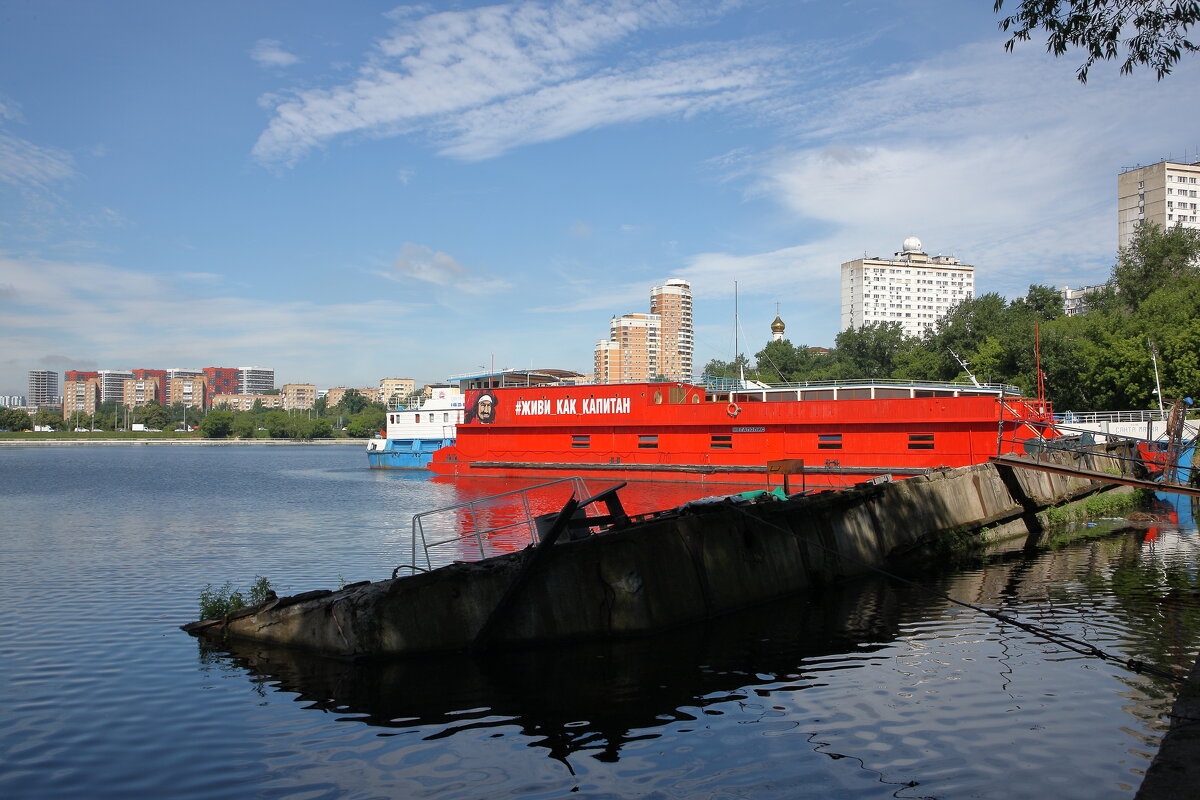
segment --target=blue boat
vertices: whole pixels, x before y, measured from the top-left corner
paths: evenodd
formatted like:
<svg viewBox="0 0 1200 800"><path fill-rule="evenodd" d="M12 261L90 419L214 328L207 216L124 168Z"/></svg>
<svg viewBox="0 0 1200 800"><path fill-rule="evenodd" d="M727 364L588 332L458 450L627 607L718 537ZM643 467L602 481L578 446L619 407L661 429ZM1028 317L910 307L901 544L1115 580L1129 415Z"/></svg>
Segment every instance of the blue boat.
<svg viewBox="0 0 1200 800"><path fill-rule="evenodd" d="M367 452L369 466L373 469L425 469L437 449L454 444L456 427L463 419L465 398L457 387L440 387L433 390L431 395L418 407L390 409L387 413L385 431L368 441Z"/></svg>

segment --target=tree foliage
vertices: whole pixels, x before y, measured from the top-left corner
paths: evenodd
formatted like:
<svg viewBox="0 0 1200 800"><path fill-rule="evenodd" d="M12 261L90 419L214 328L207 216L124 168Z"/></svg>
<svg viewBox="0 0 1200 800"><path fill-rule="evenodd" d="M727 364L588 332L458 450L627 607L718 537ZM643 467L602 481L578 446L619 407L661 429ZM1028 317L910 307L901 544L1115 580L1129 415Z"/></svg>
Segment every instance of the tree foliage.
<svg viewBox="0 0 1200 800"><path fill-rule="evenodd" d="M233 432L234 412L226 409L217 409L209 412L198 425L203 436L207 438L226 438Z"/></svg>
<svg viewBox="0 0 1200 800"><path fill-rule="evenodd" d="M1005 43L1005 50L1012 51L1018 41L1028 41L1039 29L1047 35L1046 50L1058 58L1072 48L1080 48L1087 56L1077 71L1078 80L1086 82L1089 69L1098 61L1117 59L1124 47L1123 74L1128 74L1141 65L1153 69L1160 80L1169 74L1184 52L1200 51L1200 46L1188 39L1189 28L1200 22L1200 3L1195 0L1021 0L1015 13L1000 20L999 27L1011 36ZM1004 0L995 0L994 9L998 14L1004 5Z"/></svg>
<svg viewBox="0 0 1200 800"><path fill-rule="evenodd" d="M1129 246L1121 249L1113 273L1116 295L1129 309L1135 311L1154 292L1177 278L1200 276L1200 230L1185 228L1180 225L1165 229L1155 223L1139 222L1135 228L1135 234Z"/></svg>
<svg viewBox="0 0 1200 800"><path fill-rule="evenodd" d="M1088 313L1066 317L1060 294L1050 286L1031 285L1025 295L1009 302L995 292L959 302L922 338L906 337L896 324L878 324L841 332L829 353L818 353L786 340L768 342L756 355L756 364L746 366L746 377L772 383L855 379L966 380L959 356L979 382L1013 384L1029 396L1037 392L1039 364L1049 399L1061 410L1116 410L1158 407L1150 342L1156 347L1163 399L1200 395L1200 273L1200 234L1178 227L1166 230L1149 225L1139 226L1132 241L1112 269L1110 288L1088 296ZM706 370L709 374L737 377L736 362L711 361Z"/></svg>
<svg viewBox="0 0 1200 800"><path fill-rule="evenodd" d="M33 419L27 412L16 408L0 407L0 429L12 431L20 431L31 430L33 426Z"/></svg>

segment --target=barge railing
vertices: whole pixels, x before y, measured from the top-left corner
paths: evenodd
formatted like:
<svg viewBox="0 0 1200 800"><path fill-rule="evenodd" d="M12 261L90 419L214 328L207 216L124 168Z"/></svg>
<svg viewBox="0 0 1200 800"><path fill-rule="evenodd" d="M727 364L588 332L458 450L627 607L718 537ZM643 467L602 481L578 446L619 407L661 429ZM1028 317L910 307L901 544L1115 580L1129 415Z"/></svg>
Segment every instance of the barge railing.
<svg viewBox="0 0 1200 800"><path fill-rule="evenodd" d="M584 498L590 495L585 482L579 477L570 477L465 502L417 514L412 519L411 563L397 567L393 574L408 566L412 572L432 570L436 560L439 567L456 560L464 560L463 556L477 552L479 560L494 555L503 549L491 544L490 540L498 535L510 534L510 550L539 542L537 518L547 511L561 507L564 488L575 498ZM560 495L540 512L535 507L539 495ZM446 552L446 548L457 548L454 557L436 559L430 554L438 548L438 553Z"/></svg>

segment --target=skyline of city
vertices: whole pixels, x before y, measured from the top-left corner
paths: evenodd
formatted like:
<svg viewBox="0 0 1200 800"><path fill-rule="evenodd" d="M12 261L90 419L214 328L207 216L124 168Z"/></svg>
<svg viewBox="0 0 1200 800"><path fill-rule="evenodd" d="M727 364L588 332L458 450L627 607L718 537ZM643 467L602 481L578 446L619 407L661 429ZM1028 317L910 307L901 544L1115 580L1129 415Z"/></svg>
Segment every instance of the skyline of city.
<svg viewBox="0 0 1200 800"><path fill-rule="evenodd" d="M8 8L0 44L0 393L21 393L28 369L81 369L141 364L271 363L282 381L356 385L400 369L425 384L485 364L517 368L550 364L586 372L602 319L642 305L645 287L670 274L694 289L694 363L732 359L734 340L753 341L779 305L793 343L831 346L840 324L839 264L885 252L911 234L976 267L976 292L1019 297L1030 284L1085 286L1103 282L1116 256L1116 176L1137 165L1198 159L1200 59L1184 59L1161 82L1142 70L1122 77L1117 63L1098 63L1081 85L1070 53L1056 59L1032 41L1007 52L991 4L870 2L850 4L637 1L460 3L447 10L366 0L351 7L265 2L194 7L50 0ZM734 334L734 282L744 329Z"/></svg>

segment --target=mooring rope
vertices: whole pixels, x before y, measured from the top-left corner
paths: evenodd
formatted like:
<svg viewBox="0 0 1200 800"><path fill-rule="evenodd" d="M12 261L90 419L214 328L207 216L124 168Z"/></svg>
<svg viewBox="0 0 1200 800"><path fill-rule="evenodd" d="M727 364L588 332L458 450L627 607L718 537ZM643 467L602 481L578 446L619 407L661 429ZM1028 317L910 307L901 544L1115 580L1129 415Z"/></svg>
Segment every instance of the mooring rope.
<svg viewBox="0 0 1200 800"><path fill-rule="evenodd" d="M837 557L956 605L970 609L1048 640L1081 655L1094 657L1117 664L1135 673L1153 675L1181 684L1185 682L1184 677L1150 665L1139 659L1126 658L1109 653L1089 642L1031 623L1025 622L1003 613L985 608L953 597L946 593L827 547L815 539L804 540ZM795 532L776 523L751 515L746 507L734 505L733 507L757 523L766 525L784 533L796 536Z"/></svg>

